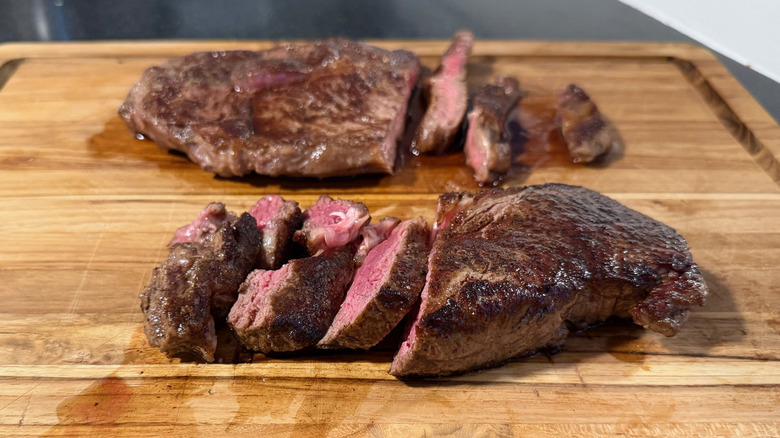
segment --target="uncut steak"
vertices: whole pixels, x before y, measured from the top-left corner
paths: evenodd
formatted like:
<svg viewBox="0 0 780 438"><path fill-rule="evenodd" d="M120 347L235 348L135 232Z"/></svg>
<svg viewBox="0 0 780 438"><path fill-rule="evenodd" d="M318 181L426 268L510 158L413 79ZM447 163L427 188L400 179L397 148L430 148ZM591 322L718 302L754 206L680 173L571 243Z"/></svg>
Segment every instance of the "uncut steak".
<svg viewBox="0 0 780 438"><path fill-rule="evenodd" d="M468 128L464 150L467 163L474 171L474 177L477 182L483 184L492 183L507 173L511 165L512 154L506 127L506 118L515 107L522 94L518 81L514 77L500 76L494 84L489 84L482 87L476 92L473 98L473 108L468 115Z"/></svg>
<svg viewBox="0 0 780 438"><path fill-rule="evenodd" d="M257 270L251 273L241 287L238 299L228 315L228 323L243 346L251 350L265 353L294 351L316 344L326 332L338 310L353 276L355 244L329 249L317 256L292 260L277 271Z"/></svg>
<svg viewBox="0 0 780 438"><path fill-rule="evenodd" d="M462 31L455 34L453 41L442 57L441 64L435 73L425 81L423 89L428 105L425 113L417 128L412 144L412 148L415 153L444 153L453 143L459 131L468 106L468 100L466 78L466 65L473 46L473 35L467 31Z"/></svg>
<svg viewBox="0 0 780 438"><path fill-rule="evenodd" d="M240 176L254 171L260 174L317 177L374 173L392 173L396 155L396 140L402 135L408 99L419 75L419 59L413 54L403 50L390 51L343 39L328 39L312 43L287 44L265 51L203 52L169 60L161 65L148 68L132 88L119 112L131 130L152 139L163 149L181 151L205 170L224 176Z"/></svg>
<svg viewBox="0 0 780 438"><path fill-rule="evenodd" d="M425 280L429 232L428 223L421 217L405 221L395 227L388 238L370 251L357 271L344 301L329 330L318 344L319 348L338 349L368 349L379 343L403 318L411 309L418 299Z"/></svg>
<svg viewBox="0 0 780 438"><path fill-rule="evenodd" d="M169 354L192 353L209 362L213 361L217 343L214 325L214 316L224 318L235 300L240 285L251 270L260 247L260 239L255 220L247 213L243 213L234 223L226 222L213 232L204 234L198 241L180 242L171 247L168 259L153 271L152 278L141 295L141 308L145 316L144 330L150 344ZM210 204L205 211L210 209L215 204Z"/></svg>
<svg viewBox="0 0 780 438"><path fill-rule="evenodd" d="M485 190L477 193L451 193L440 196L436 222L441 223L429 259L429 267L419 312L391 367L390 373L397 376L453 374L499 364L515 356L531 354L542 349L556 349L562 345L570 327L582 329L613 316L630 317L638 324L668 336L674 335L687 318L689 308L703 305L708 292L698 268L693 261L685 240L671 228L596 192L580 187L556 184L519 188Z"/></svg>

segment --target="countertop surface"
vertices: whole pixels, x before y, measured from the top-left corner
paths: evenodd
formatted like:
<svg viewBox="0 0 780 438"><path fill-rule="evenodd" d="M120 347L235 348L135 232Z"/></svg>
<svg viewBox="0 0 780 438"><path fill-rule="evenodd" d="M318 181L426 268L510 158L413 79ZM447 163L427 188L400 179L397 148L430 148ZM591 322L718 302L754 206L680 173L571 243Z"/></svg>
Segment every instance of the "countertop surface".
<svg viewBox="0 0 780 438"><path fill-rule="evenodd" d="M360 1L348 0L295 0L289 1L253 0L232 0L217 2L202 0L155 0L93 2L84 0L5 0L0 3L0 42L17 41L129 40L148 39L310 39L337 35L362 39L442 39L450 37L454 31L464 28L472 29L478 39L607 41L646 41L698 43L690 38L615 0L516 1L506 0L467 1L463 0L421 2L413 0ZM780 84L718 54L720 60L738 80L776 120L780 120Z"/></svg>

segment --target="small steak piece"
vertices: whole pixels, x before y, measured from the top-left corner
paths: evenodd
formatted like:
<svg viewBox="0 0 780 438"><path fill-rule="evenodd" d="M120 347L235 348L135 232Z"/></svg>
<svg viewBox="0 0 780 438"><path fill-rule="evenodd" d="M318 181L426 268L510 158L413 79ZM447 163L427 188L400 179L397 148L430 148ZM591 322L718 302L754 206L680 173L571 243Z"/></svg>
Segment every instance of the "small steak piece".
<svg viewBox="0 0 780 438"><path fill-rule="evenodd" d="M354 272L354 245L325 250L320 256L292 260L277 271L256 270L249 275L241 287L238 299L228 315L228 322L242 345L248 349L265 353L294 351L315 345L327 331L342 302Z"/></svg>
<svg viewBox="0 0 780 438"><path fill-rule="evenodd" d="M262 243L256 264L256 268L276 270L280 268L289 258L292 240L292 236L301 224L302 216L298 203L294 201L288 201L277 195L269 195L262 198L248 211L257 220L257 227L262 237Z"/></svg>
<svg viewBox="0 0 780 438"><path fill-rule="evenodd" d="M603 155L607 154L618 141L618 135L613 125L605 119L589 96L581 88L574 84L570 84L558 97L558 116L564 141L574 162L588 163Z"/></svg>
<svg viewBox="0 0 780 438"><path fill-rule="evenodd" d="M214 233L220 228L230 223L235 222L237 218L235 214L227 211L224 203L212 202L206 206L190 224L180 227L174 234L173 238L168 245L172 246L177 243L188 242L196 242L203 243L206 238Z"/></svg>
<svg viewBox="0 0 780 438"><path fill-rule="evenodd" d="M473 35L467 31L462 31L455 34L452 44L442 56L441 65L433 75L424 82L424 93L427 98L428 106L423 118L418 126L412 145L413 150L417 153L444 153L452 144L459 130L468 106L468 101L466 79L466 64L473 45Z"/></svg>
<svg viewBox="0 0 780 438"><path fill-rule="evenodd" d="M355 257L355 261L358 266L362 265L367 255L371 250L389 237L392 232L401 222L398 218L392 217L385 217L376 224L370 224L363 227L361 231L362 239L358 247Z"/></svg>
<svg viewBox="0 0 780 438"><path fill-rule="evenodd" d="M419 60L414 54L402 50L390 51L344 39L335 38L311 43L285 44L266 51L203 52L169 60L161 65L150 67L132 88L119 112L132 131L152 139L163 149L181 151L205 170L224 176L240 176L253 172L273 176L323 177L372 173L393 173L397 150L397 140L403 133L408 100L419 76Z"/></svg>
<svg viewBox="0 0 780 438"><path fill-rule="evenodd" d="M311 255L318 255L327 249L345 245L356 239L364 225L370 221L369 211L363 203L339 199L335 200L326 195L322 195L315 204L308 209L303 215L303 224L302 229L295 232L294 240L307 248Z"/></svg>
<svg viewBox="0 0 780 438"><path fill-rule="evenodd" d="M507 117L522 95L518 81L511 77L502 76L497 79L495 84L486 85L479 89L473 98L473 108L468 115L468 129L464 148L467 164L474 169L474 178L480 184L492 183L507 173L511 165L512 158L508 135L505 127Z"/></svg>
<svg viewBox="0 0 780 438"><path fill-rule="evenodd" d="M421 216L415 219L404 221L393 230L389 238L369 252L363 265L357 270L354 280L340 309L327 333L318 344L319 348L336 349L367 349L379 343L406 315L417 301L425 281L429 231L428 224Z"/></svg>
<svg viewBox="0 0 780 438"><path fill-rule="evenodd" d="M170 355L180 353L193 353L208 362L213 362L217 343L214 325L214 316L224 318L235 301L239 287L252 268L260 246L260 238L254 218L245 212L233 223L226 223L213 233L206 236L203 241L177 243L172 246L167 260L153 271L151 280L141 295L141 308L145 316L144 331L151 345Z"/></svg>
<svg viewBox="0 0 780 438"><path fill-rule="evenodd" d="M486 190L476 193L442 195L439 212L450 214L449 225L439 231L429 258L428 272L418 314L389 371L395 376L448 375L496 365L516 356L560 348L570 327L585 328L613 316L632 319L645 327L668 336L674 335L685 321L690 307L703 305L708 291L684 239L671 228L596 192L580 187L557 184Z"/></svg>

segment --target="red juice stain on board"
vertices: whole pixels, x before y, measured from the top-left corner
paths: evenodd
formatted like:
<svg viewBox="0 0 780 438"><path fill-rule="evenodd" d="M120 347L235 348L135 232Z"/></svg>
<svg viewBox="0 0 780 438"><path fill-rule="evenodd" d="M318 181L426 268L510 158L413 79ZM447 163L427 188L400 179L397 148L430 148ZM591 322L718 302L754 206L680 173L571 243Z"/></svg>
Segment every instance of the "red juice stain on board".
<svg viewBox="0 0 780 438"><path fill-rule="evenodd" d="M113 377L106 377L97 381L80 394L65 400L57 407L57 414L61 424L66 425L80 424L97 425L113 425L126 411L133 392L121 379Z"/></svg>

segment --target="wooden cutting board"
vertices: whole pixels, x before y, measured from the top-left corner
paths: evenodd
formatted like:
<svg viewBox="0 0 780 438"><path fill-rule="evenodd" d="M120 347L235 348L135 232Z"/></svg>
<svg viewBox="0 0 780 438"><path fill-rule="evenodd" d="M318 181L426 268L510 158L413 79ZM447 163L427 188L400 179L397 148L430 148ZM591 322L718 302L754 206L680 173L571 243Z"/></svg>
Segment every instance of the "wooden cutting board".
<svg viewBox="0 0 780 438"><path fill-rule="evenodd" d="M303 181L257 177L218 179L179 156L163 152L150 142L135 140L115 112L141 71L167 57L202 50L269 47L269 43L213 41L120 43L0 44L0 300L0 434L64 436L189 436L234 433L279 437L452 435L456 436L741 435L777 436L780 411L780 128L709 52L686 45L513 42L478 41L468 70L472 87L500 73L516 74L529 92L524 115L529 137L504 185L562 182L593 188L676 228L687 239L712 291L707 307L694 312L677 337L667 338L631 325L605 325L571 336L560 354L516 360L503 367L459 377L403 382L386 374L393 352L391 344L365 354L304 354L273 358L243 353L223 330L217 364L207 365L167 358L145 343L138 295L166 254L165 245L175 229L190 220L208 201L221 200L236 212L246 209L265 193L279 193L308 207L322 193L364 201L375 216L432 217L439 193L476 188L459 152L437 158L405 157L396 176ZM554 133L542 135L551 115L545 99L571 81L584 87L619 129L624 145L602 165L572 166ZM415 50L427 66L434 67L447 42L381 41L378 46Z"/></svg>

